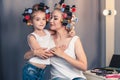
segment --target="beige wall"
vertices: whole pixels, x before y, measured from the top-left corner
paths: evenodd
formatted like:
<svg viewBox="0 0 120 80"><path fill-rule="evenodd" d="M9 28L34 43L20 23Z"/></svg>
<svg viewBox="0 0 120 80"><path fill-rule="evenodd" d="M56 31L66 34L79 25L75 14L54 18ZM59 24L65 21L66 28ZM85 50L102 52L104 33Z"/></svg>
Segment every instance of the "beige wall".
<svg viewBox="0 0 120 80"><path fill-rule="evenodd" d="M109 64L111 60L111 58L114 53L114 38L115 34L114 36L115 24L115 15L113 14L109 15L107 15L106 18L106 66L109 66ZM114 5L115 1L116 0L106 0L106 9L109 10L114 11L115 7L115 3Z"/></svg>

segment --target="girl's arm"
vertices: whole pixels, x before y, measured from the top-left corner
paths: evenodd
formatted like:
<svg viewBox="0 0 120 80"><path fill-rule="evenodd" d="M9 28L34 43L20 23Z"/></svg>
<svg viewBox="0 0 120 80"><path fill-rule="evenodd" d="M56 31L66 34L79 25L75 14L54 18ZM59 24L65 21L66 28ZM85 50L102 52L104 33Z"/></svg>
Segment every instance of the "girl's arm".
<svg viewBox="0 0 120 80"><path fill-rule="evenodd" d="M66 54L65 54L63 50L58 47L51 49L51 52L60 57L64 59L72 65L78 69L85 71L87 70L87 59L83 48L81 42L79 38L78 38L75 43L75 47L76 59L74 59Z"/></svg>
<svg viewBox="0 0 120 80"><path fill-rule="evenodd" d="M45 59L49 57L50 55L51 54L46 54L46 50L45 52L46 49L40 47L39 43L37 42L35 37L33 35L29 35L28 37L28 41L29 45L32 49L32 51L28 51L25 55L26 59L28 57L29 58L33 56L39 56L41 58Z"/></svg>

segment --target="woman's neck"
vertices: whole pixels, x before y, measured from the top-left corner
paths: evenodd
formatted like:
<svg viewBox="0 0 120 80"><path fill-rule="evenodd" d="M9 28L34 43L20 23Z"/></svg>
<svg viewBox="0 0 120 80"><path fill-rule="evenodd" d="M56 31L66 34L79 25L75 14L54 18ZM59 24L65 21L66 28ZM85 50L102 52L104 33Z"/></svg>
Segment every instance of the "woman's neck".
<svg viewBox="0 0 120 80"><path fill-rule="evenodd" d="M64 39L68 37L68 33L65 28L62 28L56 32L56 38L59 39Z"/></svg>

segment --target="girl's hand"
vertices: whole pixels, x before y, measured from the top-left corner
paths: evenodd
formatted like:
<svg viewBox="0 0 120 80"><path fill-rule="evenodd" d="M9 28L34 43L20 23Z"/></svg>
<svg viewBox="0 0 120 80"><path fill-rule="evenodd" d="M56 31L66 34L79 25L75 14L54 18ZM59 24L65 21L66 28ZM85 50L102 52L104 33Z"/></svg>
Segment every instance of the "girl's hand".
<svg viewBox="0 0 120 80"><path fill-rule="evenodd" d="M43 49L39 48L41 49L33 50L35 56L37 56L43 59L46 59L52 56L53 56L53 54L49 52L46 48L41 48Z"/></svg>

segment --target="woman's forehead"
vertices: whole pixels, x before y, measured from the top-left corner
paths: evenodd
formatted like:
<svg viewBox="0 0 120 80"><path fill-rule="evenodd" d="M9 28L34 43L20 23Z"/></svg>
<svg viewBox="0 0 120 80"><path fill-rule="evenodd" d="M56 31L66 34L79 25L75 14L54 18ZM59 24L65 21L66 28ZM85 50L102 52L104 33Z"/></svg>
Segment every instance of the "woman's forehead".
<svg viewBox="0 0 120 80"><path fill-rule="evenodd" d="M61 16L62 14L62 12L58 10L54 10L52 13L52 16Z"/></svg>

